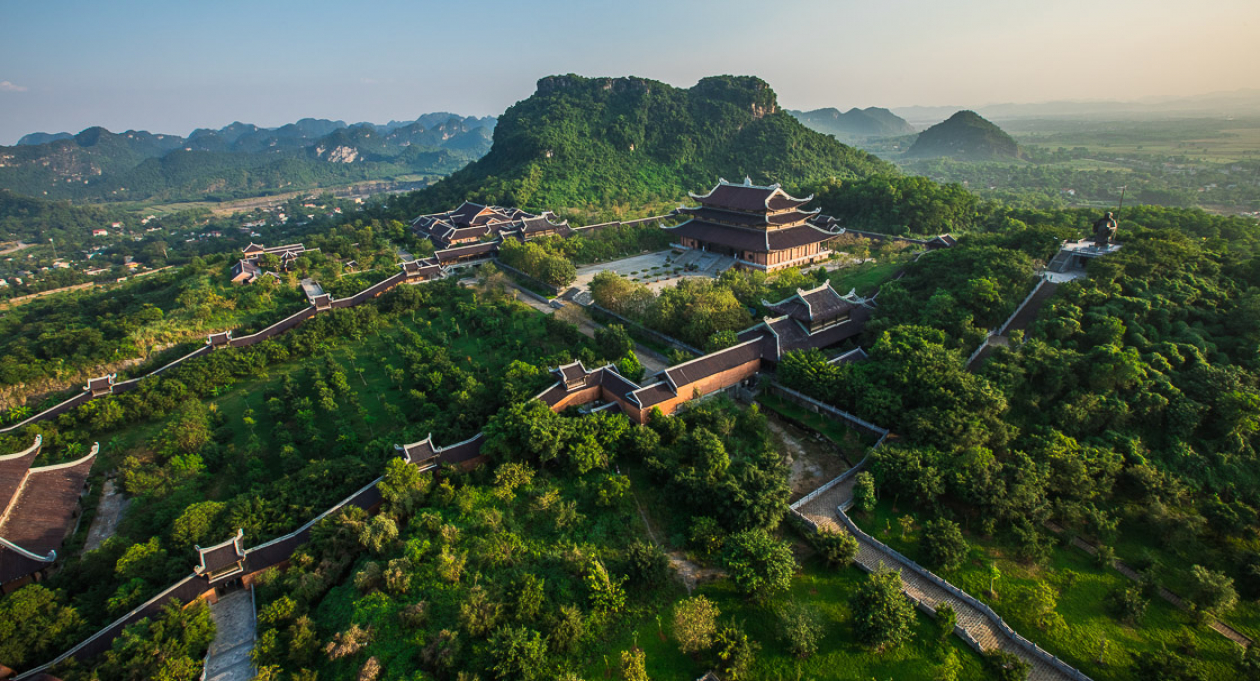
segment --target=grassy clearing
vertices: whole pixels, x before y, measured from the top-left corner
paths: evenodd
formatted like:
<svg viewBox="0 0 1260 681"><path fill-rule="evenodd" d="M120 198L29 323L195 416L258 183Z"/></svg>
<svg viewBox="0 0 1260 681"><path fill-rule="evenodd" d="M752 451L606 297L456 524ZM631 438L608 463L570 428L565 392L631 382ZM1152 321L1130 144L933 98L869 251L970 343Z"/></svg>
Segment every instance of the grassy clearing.
<svg viewBox="0 0 1260 681"><path fill-rule="evenodd" d="M854 288L860 296L869 296L876 292L883 283L891 278L901 267L901 263L869 261L857 265L836 270L829 273L828 277L833 288L843 295Z"/></svg>
<svg viewBox="0 0 1260 681"><path fill-rule="evenodd" d="M1164 646L1195 659L1212 679L1236 678L1237 647L1161 599L1152 599L1138 627L1116 621L1107 608L1108 594L1133 584L1114 570L1100 568L1091 557L1081 551L1055 544L1045 566L1031 566L1016 559L1003 543L968 534L970 552L959 569L938 571L943 578L986 602L1018 632L1098 681L1131 679L1130 668L1137 653L1155 651ZM911 558L922 562L921 537L922 523L931 518L915 512L895 510L893 500L881 500L873 515L854 518L866 532ZM1056 611L1063 623L1042 627L1031 595L1040 581L1050 584L1058 594ZM1002 574L996 585L997 597L989 596L989 564L995 563ZM916 520L913 530L903 538L897 521L907 514ZM1108 641L1101 663L1097 660L1104 641Z"/></svg>

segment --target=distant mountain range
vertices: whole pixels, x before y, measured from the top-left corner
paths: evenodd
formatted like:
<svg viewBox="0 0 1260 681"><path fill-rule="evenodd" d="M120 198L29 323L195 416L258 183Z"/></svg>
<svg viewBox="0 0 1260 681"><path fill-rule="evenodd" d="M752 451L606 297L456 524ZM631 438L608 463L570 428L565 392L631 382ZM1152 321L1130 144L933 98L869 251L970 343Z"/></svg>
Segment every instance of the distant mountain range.
<svg viewBox="0 0 1260 681"><path fill-rule="evenodd" d="M1095 100L1070 101L1066 100L1022 104L1006 103L971 107L975 112L991 120L1006 120L1024 118L1082 118L1115 120L1202 117L1259 116L1260 112L1260 89L1242 89L1228 92L1218 92L1192 96L1164 97L1151 97L1133 101ZM965 106L951 105L947 106L924 106L894 107L891 112L918 126L930 125L945 119Z"/></svg>
<svg viewBox="0 0 1260 681"><path fill-rule="evenodd" d="M807 112L788 110L789 113L811 129L821 133L833 135L842 140L854 140L870 137L887 137L914 133L916 129L906 121L887 109L875 107L864 109L853 108L843 113L835 108L822 108Z"/></svg>
<svg viewBox="0 0 1260 681"><path fill-rule="evenodd" d="M426 114L413 121L379 125L308 118L273 129L237 122L217 130L197 129L186 137L132 130L117 134L96 126L77 133L34 133L23 137L15 147L0 147L0 187L25 195L86 201L118 201L226 199L414 174L449 174L489 151L496 118L463 117L443 112Z"/></svg>
<svg viewBox="0 0 1260 681"><path fill-rule="evenodd" d="M758 185L776 182L791 186L836 177L852 178L880 172L895 172L891 164L809 129L778 106L776 94L764 80L749 76L707 77L686 89L639 77L587 78L571 74L540 79L534 94L512 106L499 118L491 150L484 157L429 188L411 195L408 206L419 213L451 207L466 199L534 209L583 209L590 206L641 205L653 201L679 201L688 191L705 192L723 178L738 182L747 176Z"/></svg>
<svg viewBox="0 0 1260 681"><path fill-rule="evenodd" d="M1020 155L1019 148L1014 139L994 124L972 111L959 111L948 119L921 132L906 154L906 158L922 158L947 157L959 160L976 161L1018 159Z"/></svg>

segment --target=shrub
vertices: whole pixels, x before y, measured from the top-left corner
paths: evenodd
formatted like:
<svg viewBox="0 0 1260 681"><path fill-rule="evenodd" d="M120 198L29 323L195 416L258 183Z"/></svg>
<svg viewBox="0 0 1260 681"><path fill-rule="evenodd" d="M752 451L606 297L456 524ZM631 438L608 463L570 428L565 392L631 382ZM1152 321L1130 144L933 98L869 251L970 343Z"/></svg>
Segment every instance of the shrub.
<svg viewBox="0 0 1260 681"><path fill-rule="evenodd" d="M922 543L928 564L940 569L953 569L959 566L965 557L968 549L967 543L963 537L959 525L946 519L942 518L927 523L923 533Z"/></svg>
<svg viewBox="0 0 1260 681"><path fill-rule="evenodd" d="M824 634L823 619L816 609L793 603L779 610L778 617L780 634L783 640L794 655L801 658L808 658L817 652L819 643Z"/></svg>

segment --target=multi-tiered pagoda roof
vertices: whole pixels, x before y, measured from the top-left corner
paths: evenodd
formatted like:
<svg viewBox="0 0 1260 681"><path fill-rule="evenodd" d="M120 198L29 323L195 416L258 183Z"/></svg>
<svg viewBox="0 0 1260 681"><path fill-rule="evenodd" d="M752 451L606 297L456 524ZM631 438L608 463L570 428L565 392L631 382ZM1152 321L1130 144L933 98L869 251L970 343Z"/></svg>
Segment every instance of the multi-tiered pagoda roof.
<svg viewBox="0 0 1260 681"><path fill-rule="evenodd" d="M715 252L733 257L742 265L762 269L775 269L817 260L822 252L820 244L840 233L815 223L821 218L817 209L810 211L803 208L813 197L797 198L790 195L777 184L766 186L754 185L747 178L743 184L729 183L723 180L706 195L689 194L700 206L678 208L676 213L690 219L669 229L683 246Z"/></svg>

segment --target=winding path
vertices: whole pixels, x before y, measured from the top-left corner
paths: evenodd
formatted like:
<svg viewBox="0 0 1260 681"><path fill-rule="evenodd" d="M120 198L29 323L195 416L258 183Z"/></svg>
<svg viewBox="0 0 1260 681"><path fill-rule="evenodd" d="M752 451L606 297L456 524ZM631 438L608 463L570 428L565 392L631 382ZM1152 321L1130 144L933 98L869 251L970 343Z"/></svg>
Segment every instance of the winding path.
<svg viewBox="0 0 1260 681"><path fill-rule="evenodd" d="M1014 640L987 614L956 595L918 574L910 562L901 558L881 542L854 533L859 542L859 552L855 562L868 571L875 571L881 564L898 571L902 577L903 590L908 596L935 609L940 602L948 602L957 614L957 626L965 631L979 649L986 652L996 648L1018 656L1030 665L1029 681L1071 681L1089 678L1078 672L1076 676L1066 673L1046 660L1032 654ZM846 479L801 505L797 511L819 527L827 527L844 531L837 519L848 520L842 512L852 504L853 475L849 475Z"/></svg>

